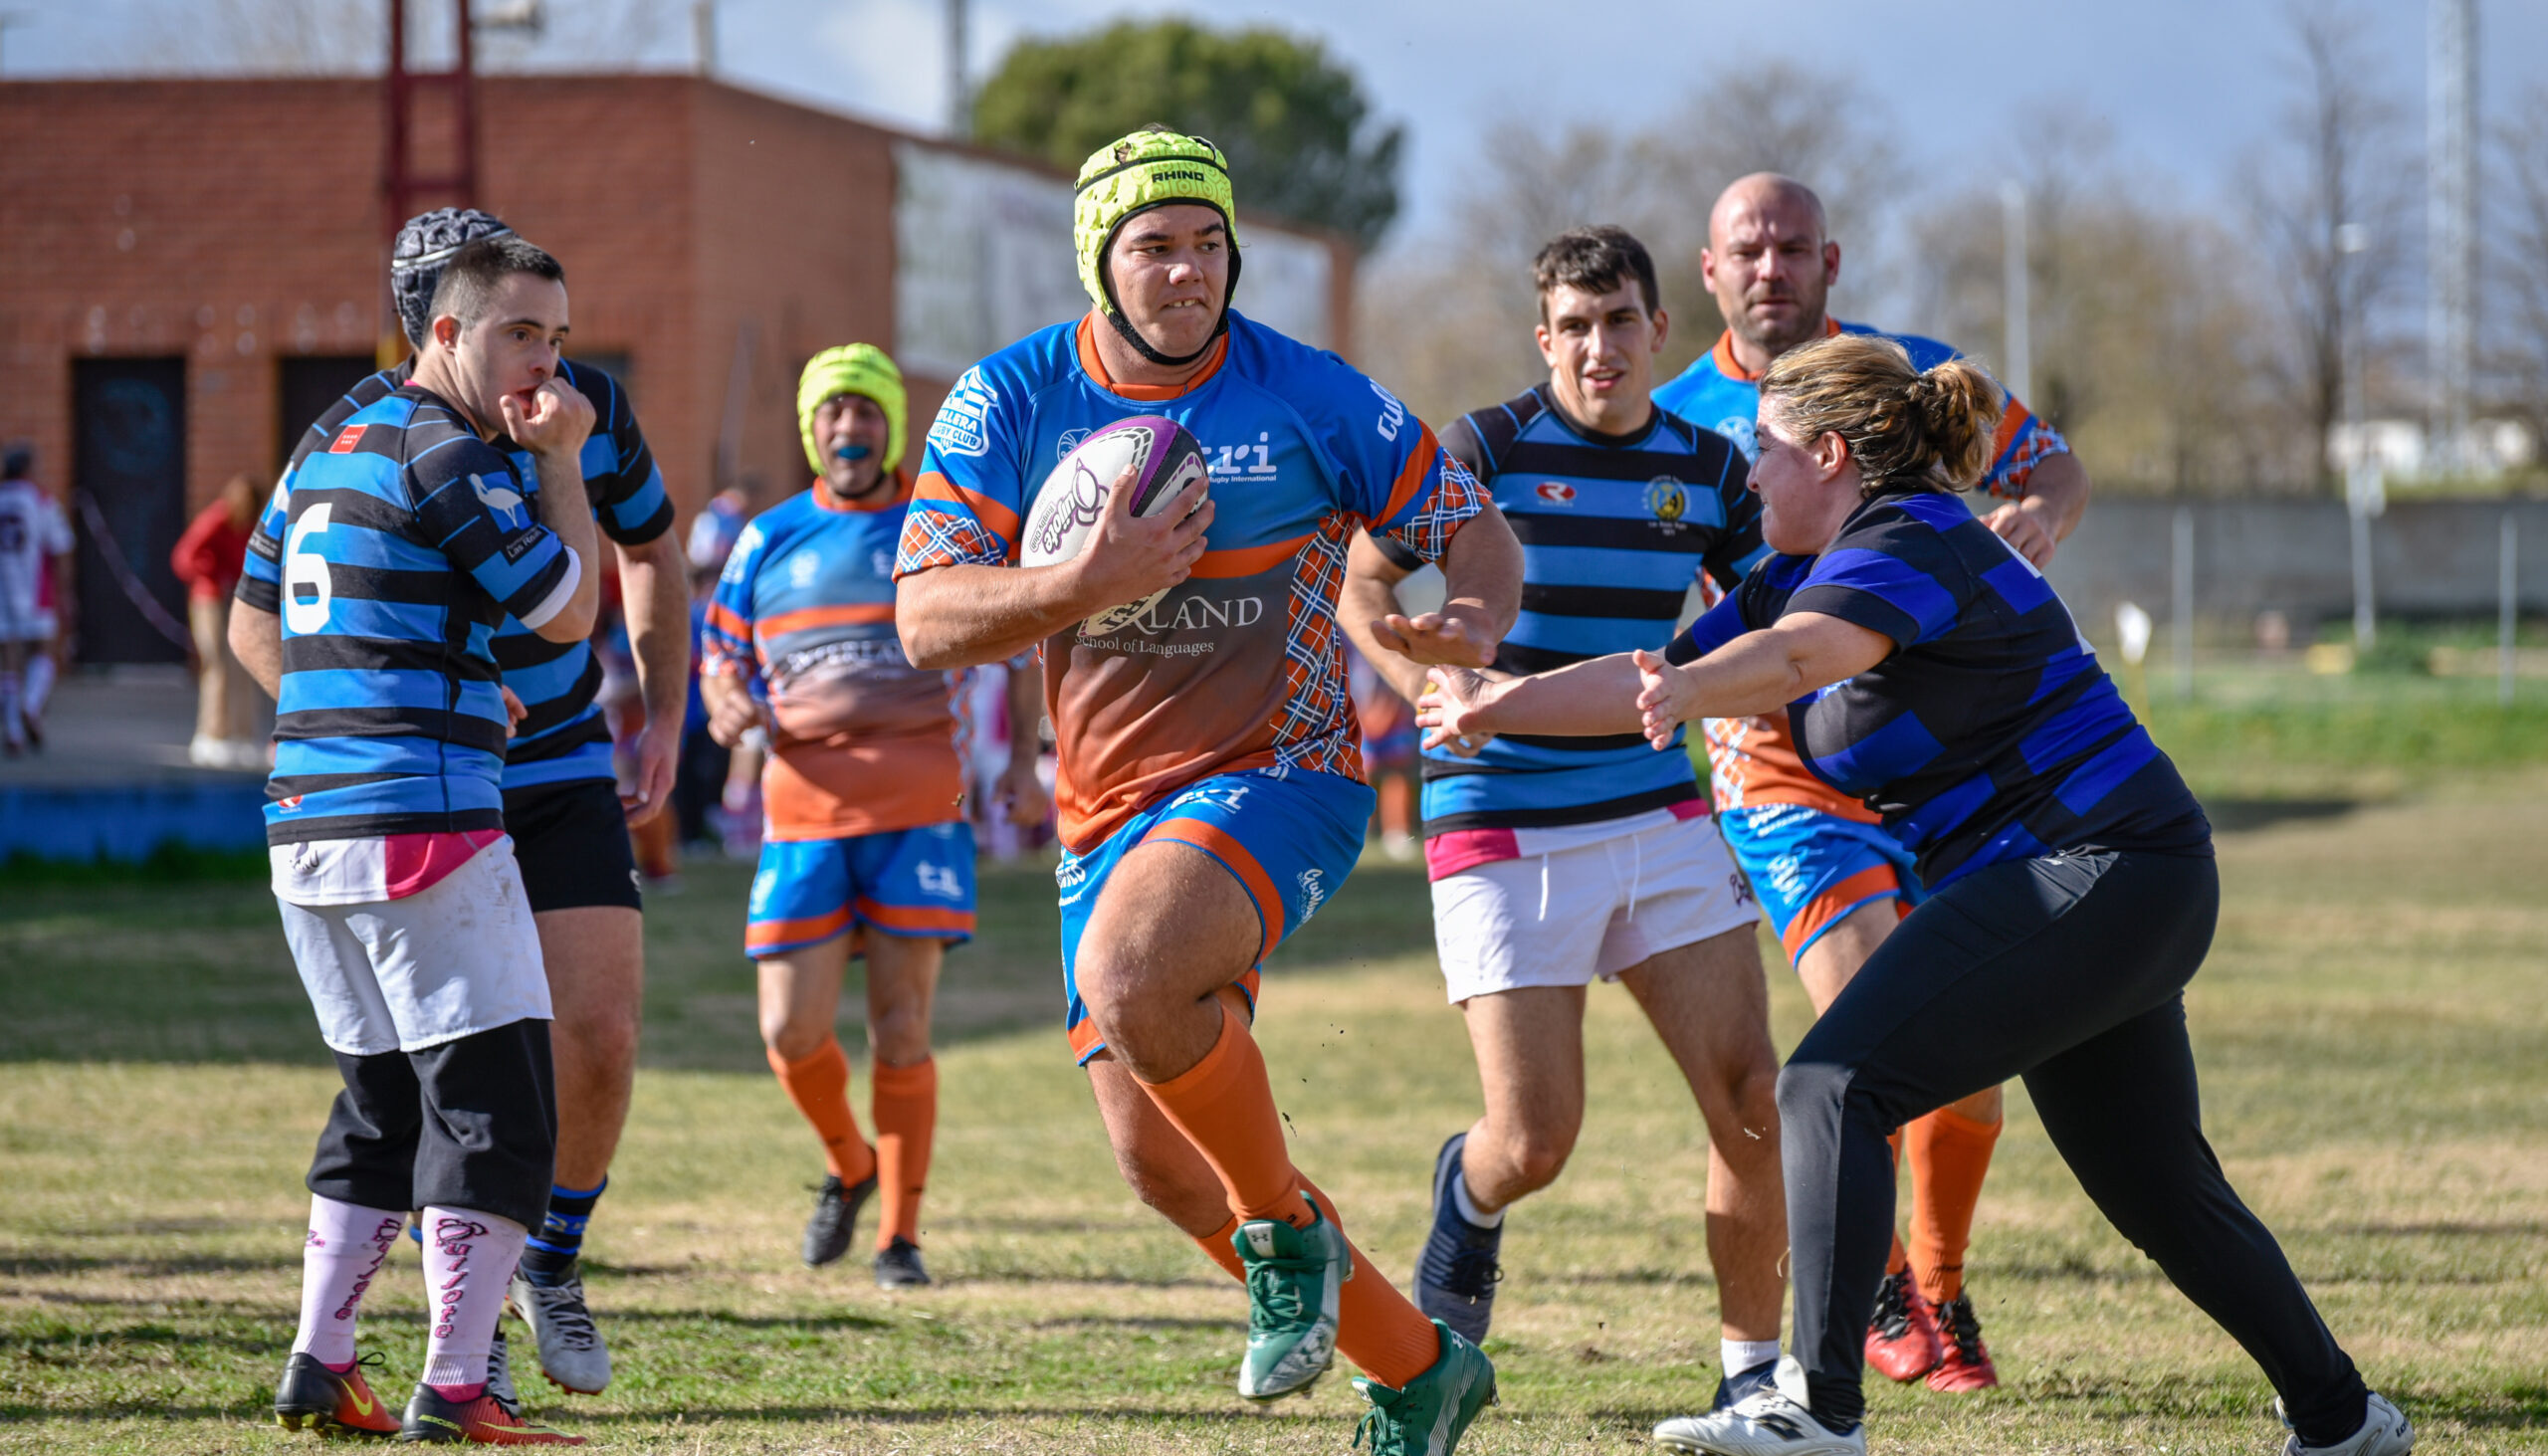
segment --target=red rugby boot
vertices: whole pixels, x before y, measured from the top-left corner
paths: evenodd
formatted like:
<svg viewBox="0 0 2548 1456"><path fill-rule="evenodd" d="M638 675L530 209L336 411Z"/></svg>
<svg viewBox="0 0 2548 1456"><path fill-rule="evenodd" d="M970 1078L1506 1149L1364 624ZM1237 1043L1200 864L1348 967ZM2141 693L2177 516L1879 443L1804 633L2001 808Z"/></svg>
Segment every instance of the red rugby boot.
<svg viewBox="0 0 2548 1456"><path fill-rule="evenodd" d="M584 1438L526 1421L518 1412L487 1390L466 1402L447 1399L429 1385L419 1384L406 1410L399 1437L400 1441L510 1445L582 1445Z"/></svg>
<svg viewBox="0 0 2548 1456"><path fill-rule="evenodd" d="M399 1420L387 1411L364 1380L363 1365L379 1368L381 1356L375 1352L339 1374L306 1352L292 1354L277 1388L274 1404L278 1424L290 1432L306 1428L322 1437L341 1435L383 1438L398 1434Z"/></svg>
<svg viewBox="0 0 2548 1456"><path fill-rule="evenodd" d="M1919 1292L1908 1270L1887 1274L1879 1287L1877 1305L1864 1342L1866 1362L1892 1380L1904 1382L1919 1378L1937 1366L1944 1354L1942 1335L1931 1305Z"/></svg>
<svg viewBox="0 0 2548 1456"><path fill-rule="evenodd" d="M1945 1306L1935 1306L1943 1341L1942 1358L1926 1377L1931 1389L1947 1392L1965 1392L1996 1388L1999 1384L1994 1364L1982 1339L1979 1322L1968 1293L1961 1293Z"/></svg>

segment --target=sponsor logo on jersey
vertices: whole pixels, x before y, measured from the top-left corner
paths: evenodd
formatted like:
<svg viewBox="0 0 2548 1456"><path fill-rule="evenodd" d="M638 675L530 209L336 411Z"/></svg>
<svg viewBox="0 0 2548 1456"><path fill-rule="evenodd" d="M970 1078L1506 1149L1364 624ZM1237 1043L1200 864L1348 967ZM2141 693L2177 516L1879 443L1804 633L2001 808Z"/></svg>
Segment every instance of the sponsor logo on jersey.
<svg viewBox="0 0 2548 1456"><path fill-rule="evenodd" d="M1125 621L1116 630L1129 627L1149 635L1159 635L1170 632L1232 627L1252 627L1263 618L1264 604L1262 597L1249 596L1226 600L1216 600L1193 594L1175 603L1171 614L1164 616L1170 604L1164 600Z"/></svg>
<svg viewBox="0 0 2548 1456"><path fill-rule="evenodd" d="M1230 814L1239 813L1248 791L1246 783L1207 781L1189 787L1171 800L1171 810L1192 806L1215 808Z"/></svg>
<svg viewBox="0 0 2548 1456"><path fill-rule="evenodd" d="M916 867L916 877L922 893L937 898L954 901L961 899L963 893L960 877L954 866L923 862Z"/></svg>
<svg viewBox="0 0 2548 1456"><path fill-rule="evenodd" d="M966 371L952 387L930 431L927 443L945 454L978 457L987 452L987 418L998 402L998 393L977 367Z"/></svg>
<svg viewBox="0 0 2548 1456"><path fill-rule="evenodd" d="M1244 477L1260 481L1273 479L1278 472L1270 457L1270 434L1261 432L1256 443L1204 448L1210 459L1209 472L1212 477Z"/></svg>
<svg viewBox="0 0 2548 1456"><path fill-rule="evenodd" d="M800 590L809 588L815 581L821 565L819 553L810 548L797 550L789 557L787 565L789 584L792 588Z"/></svg>
<svg viewBox="0 0 2548 1456"><path fill-rule="evenodd" d="M1367 381L1382 403L1382 411L1379 418L1377 428L1381 439L1394 443L1404 423L1406 414L1403 405L1388 391L1376 381Z"/></svg>
<svg viewBox="0 0 2548 1456"><path fill-rule="evenodd" d="M347 426L341 430L329 446L329 453L340 455L350 453L357 449L361 438L367 429L367 425L356 424Z"/></svg>
<svg viewBox="0 0 2548 1456"><path fill-rule="evenodd" d="M279 811L287 814L297 812L303 807L303 795L295 794L284 798L278 801L276 806Z"/></svg>
<svg viewBox="0 0 2548 1456"><path fill-rule="evenodd" d="M509 564L516 564L543 539L545 532L536 527L525 527L507 540L500 549Z"/></svg>
<svg viewBox="0 0 2548 1456"><path fill-rule="evenodd" d="M1543 481L1536 487L1535 494L1540 501L1551 505L1570 506L1577 500L1579 492L1572 484L1555 481Z"/></svg>
<svg viewBox="0 0 2548 1456"><path fill-rule="evenodd" d="M1666 523L1677 523L1687 512L1689 501L1687 488L1675 478L1668 475L1659 475L1648 482L1644 499L1647 508L1657 520Z"/></svg>

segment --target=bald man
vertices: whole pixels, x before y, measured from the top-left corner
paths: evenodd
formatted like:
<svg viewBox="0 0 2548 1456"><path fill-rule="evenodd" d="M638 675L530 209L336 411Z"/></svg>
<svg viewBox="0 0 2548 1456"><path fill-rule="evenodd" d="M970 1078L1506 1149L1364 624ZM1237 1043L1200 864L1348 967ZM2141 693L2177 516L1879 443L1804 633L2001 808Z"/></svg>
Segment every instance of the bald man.
<svg viewBox="0 0 2548 1456"><path fill-rule="evenodd" d="M1807 772L1782 716L1706 722L1717 822L1770 916L1817 1013L1827 1007L1923 892L1911 869L1915 846L1895 842L1867 809ZM1831 317L1826 301L1841 272L1841 246L1828 236L1824 206L1809 186L1767 171L1740 178L1724 190L1712 208L1702 274L1727 324L1711 351L1653 394L1657 405L1731 439L1747 457L1757 458L1758 379L1777 356L1805 341L1840 332L1879 334L1880 330ZM1962 1278L1970 1224L2003 1118L1996 1087L1911 1123L1896 1140L1913 1164L1914 1197L1909 1248L1897 1240L1867 1340L1867 1360L1896 1381L1922 1378L1940 1391L1978 1390L1999 1383ZM2012 548L2040 569L2079 520L2090 490L2088 477L2057 432L2011 397L1982 487L2003 502L1983 519ZM1901 345L1922 370L1958 354L1947 344L1914 335L1880 334Z"/></svg>

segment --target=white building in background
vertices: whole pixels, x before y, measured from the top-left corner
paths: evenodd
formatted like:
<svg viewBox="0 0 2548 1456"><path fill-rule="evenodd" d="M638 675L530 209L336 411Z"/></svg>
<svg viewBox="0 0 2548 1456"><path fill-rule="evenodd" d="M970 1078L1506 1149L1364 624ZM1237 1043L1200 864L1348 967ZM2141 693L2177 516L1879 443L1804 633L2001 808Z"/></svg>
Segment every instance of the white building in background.
<svg viewBox="0 0 2548 1456"><path fill-rule="evenodd" d="M2392 479L2425 477L2439 473L2448 456L2424 422L2399 417L2367 420L2361 425L2358 445L2355 427L2340 423L2330 430L2327 449L2330 465L2341 472L2360 460ZM2461 440L2457 458L2464 463L2464 474L2475 479L2492 479L2537 462L2540 442L2526 425L2512 420L2481 420L2472 422Z"/></svg>

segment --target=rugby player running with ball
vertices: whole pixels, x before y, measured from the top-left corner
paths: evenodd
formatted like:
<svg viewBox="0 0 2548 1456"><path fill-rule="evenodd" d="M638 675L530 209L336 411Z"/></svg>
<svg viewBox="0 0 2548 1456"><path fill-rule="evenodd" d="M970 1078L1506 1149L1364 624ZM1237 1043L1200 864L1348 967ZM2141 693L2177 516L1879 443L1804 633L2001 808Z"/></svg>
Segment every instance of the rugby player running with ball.
<svg viewBox="0 0 2548 1456"><path fill-rule="evenodd" d="M2183 993L2208 951L2221 904L2210 827L2199 803L2122 700L2041 572L1956 499L1987 469L2003 400L1979 368L1951 359L1922 370L1891 340L1840 335L1788 350L1762 376L1756 488L1773 556L1659 656L1641 651L1502 684L1443 667L1423 717L1436 733L1640 731L1661 750L1690 720L1781 713L1815 775L1880 811L1886 830L1914 854L1928 897L1882 942L1792 1054L1779 1085L1795 1303L1794 1347L1771 1386L1723 1409L1658 1425L1662 1444L1722 1456L1862 1456L1862 1335L1882 1280L1895 1196L1888 1135L1911 1119L2020 1075L2049 1138L2102 1213L2261 1365L2292 1428L2287 1456L2406 1456L2415 1441L2406 1417L2363 1384L2266 1228L2241 1204L2203 1134Z"/></svg>
<svg viewBox="0 0 2548 1456"><path fill-rule="evenodd" d="M1910 854L1881 829L1875 814L1805 771L1780 714L1705 721L1718 824L1742 864L1817 1012L1826 1009L1921 892ZM1822 204L1809 187L1764 172L1729 184L1712 207L1702 271L1728 326L1711 350L1654 392L1658 405L1724 435L1755 456L1760 374L1783 352L1815 338L1877 331L1830 317L1826 300L1841 271L1840 245L1828 238ZM1996 1086L1915 1120L1895 1137L1911 1164L1913 1191L1909 1247L1896 1237L1866 1342L1868 1360L1895 1381L1921 1379L1940 1391L1977 1391L1999 1383L1963 1274L1972 1221L2002 1124L2002 1094ZM1979 485L2008 500L1983 520L2039 568L2077 522L2090 493L2088 478L2059 434L2013 399L2002 414ZM1923 367L1957 356L1946 344L1908 334L1890 336Z"/></svg>
<svg viewBox="0 0 2548 1456"><path fill-rule="evenodd" d="M581 485L601 532L613 542L647 720L636 751L637 779L624 793L615 784L609 728L595 701L603 674L585 639L553 640L509 619L491 645L508 687L527 709L506 751L504 820L536 924L555 1013L556 1180L512 1286L511 1303L532 1329L543 1373L566 1391L597 1394L611 1380L611 1356L587 1307L578 1258L587 1224L601 1196L629 1108L641 1016L643 941L639 877L627 829L666 808L679 752L688 685L687 572L666 488L622 386L601 369L559 357L554 375L592 403L596 419L577 456ZM471 241L515 236L501 220L471 209L438 209L407 221L393 244L389 287L414 356L360 381L302 435L249 548L227 638L234 653L262 680L275 672L280 650L286 505L294 482L313 457L329 449L348 419L408 382L429 340L431 303L445 267ZM528 497L547 480L536 454L507 444ZM512 1399L505 1343L498 1332L494 1385Z"/></svg>
<svg viewBox="0 0 2548 1456"><path fill-rule="evenodd" d="M1493 1367L1472 1343L1418 1313L1344 1236L1337 1207L1295 1168L1250 1022L1261 962L1345 882L1371 814L1334 613L1351 540L1368 529L1444 568L1446 607L1390 627L1416 662L1485 665L1516 610L1520 550L1478 484L1392 396L1337 358L1258 325L1228 308L1242 266L1226 159L1208 140L1149 127L1097 151L1079 172L1073 228L1090 313L1012 344L956 380L930 434L900 553L897 624L915 666L952 668L993 662L1041 645L1059 757L1063 963L1068 1027L1127 1182L1248 1288L1249 1332L1238 1391L1259 1400L1306 1388L1343 1350L1371 1406L1357 1438L1386 1456L1445 1456L1494 1392ZM1047 566L1015 565L1047 476L1087 433L1144 413L1167 415L1217 456L1212 479L1188 484L1156 515L1134 515L1131 469L1114 484L1079 555ZM1084 622L1165 591L1158 602L1100 633Z"/></svg>
<svg viewBox="0 0 2548 1456"><path fill-rule="evenodd" d="M1417 1266L1418 1304L1473 1341L1484 1341L1501 1270L1497 1260L1508 1204L1555 1181L1580 1134L1585 1105L1583 1023L1590 981L1616 978L1634 996L1681 1071L1709 1132L1706 1243L1720 1293L1722 1404L1769 1380L1779 1352L1786 1233L1776 1134L1776 1070L1751 893L1720 842L1687 755L1654 755L1635 732L1603 737L1528 737L1435 746L1425 755L1423 822L1438 948L1450 1000L1462 1010L1484 1089L1485 1115L1443 1144L1432 1175L1433 1227ZM1692 581L1704 574L1730 588L1764 551L1746 462L1725 439L1653 407L1653 362L1668 333L1649 254L1615 226L1562 233L1534 260L1547 383L1453 423L1443 446L1484 482L1525 547L1524 609L1497 651L1496 669L1518 675L1670 641ZM1358 537L1344 603L1346 625L1368 657L1411 703L1423 695L1426 670L1397 651L1383 619L1399 610L1392 587L1418 564L1401 545Z"/></svg>

